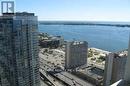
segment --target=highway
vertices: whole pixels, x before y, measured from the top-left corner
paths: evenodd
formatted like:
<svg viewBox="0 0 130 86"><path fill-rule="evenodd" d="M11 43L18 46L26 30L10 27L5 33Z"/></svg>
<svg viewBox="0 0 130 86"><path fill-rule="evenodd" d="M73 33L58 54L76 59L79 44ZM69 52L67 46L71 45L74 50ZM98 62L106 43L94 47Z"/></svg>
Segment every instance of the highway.
<svg viewBox="0 0 130 86"><path fill-rule="evenodd" d="M53 75L58 78L71 86L94 86L92 85L77 77L67 72L59 72L61 73L57 73ZM65 85L61 83L61 82L57 80L53 77L45 73L47 72L45 70L51 71L54 70L53 69L52 67L52 70L51 69L50 67L52 66L48 66L47 63L45 67L45 64L41 64L44 63L46 62L44 61L45 62L40 62L40 65L43 65L41 66L45 69L44 70L41 68L40 67L40 72L49 80L51 80L49 81L55 85L53 86L65 86Z"/></svg>
<svg viewBox="0 0 130 86"><path fill-rule="evenodd" d="M40 72L52 83L53 83L54 86L66 86L64 85L54 78L50 75L46 73L46 71L42 69L40 69Z"/></svg>
<svg viewBox="0 0 130 86"><path fill-rule="evenodd" d="M44 81L40 80L40 82L41 86L49 86L45 83L44 82Z"/></svg>
<svg viewBox="0 0 130 86"><path fill-rule="evenodd" d="M52 76L47 73L47 71L53 71L55 69L51 68L52 67L48 65L47 66L46 61L42 60L41 62L40 60L40 71L50 82L54 84L54 86L66 86L64 84ZM44 65L44 63L45 63L45 64Z"/></svg>
<svg viewBox="0 0 130 86"><path fill-rule="evenodd" d="M50 83L51 82L56 86L65 86L61 81L65 82L66 83L71 86L93 86L93 85L75 76L68 72L64 71L61 71L63 72L52 74L59 79L61 80L56 80L55 78L50 75L46 74L47 71L54 71L55 68L53 64L49 63L44 59L44 55L40 53L39 55L40 59L40 68L41 66L40 72L43 73L44 76L48 78L49 81L50 79Z"/></svg>
<svg viewBox="0 0 130 86"><path fill-rule="evenodd" d="M67 72L63 72L55 74L55 76L67 83L72 86L93 86L93 85L75 76Z"/></svg>

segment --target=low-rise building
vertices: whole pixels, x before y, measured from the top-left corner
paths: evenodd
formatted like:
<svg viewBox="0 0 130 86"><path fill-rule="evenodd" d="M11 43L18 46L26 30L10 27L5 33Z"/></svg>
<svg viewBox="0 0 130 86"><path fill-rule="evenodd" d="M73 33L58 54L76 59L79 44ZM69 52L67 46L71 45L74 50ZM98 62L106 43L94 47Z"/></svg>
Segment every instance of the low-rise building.
<svg viewBox="0 0 130 86"><path fill-rule="evenodd" d="M39 37L40 35L39 40L39 45L43 48L57 48L63 45L64 44L64 40L63 37L59 36L54 36L44 35L40 34Z"/></svg>

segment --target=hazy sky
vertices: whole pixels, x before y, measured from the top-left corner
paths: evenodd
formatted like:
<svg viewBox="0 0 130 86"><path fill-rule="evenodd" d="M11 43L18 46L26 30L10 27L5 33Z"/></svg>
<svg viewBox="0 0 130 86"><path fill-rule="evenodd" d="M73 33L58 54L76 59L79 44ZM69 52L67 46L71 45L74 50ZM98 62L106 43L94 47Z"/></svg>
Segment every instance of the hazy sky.
<svg viewBox="0 0 130 86"><path fill-rule="evenodd" d="M84 20L91 21L89 20L94 21L130 21L130 0L15 0L16 7L16 11L25 11L37 13L35 14L38 15L40 21L41 20L81 20L86 21Z"/></svg>

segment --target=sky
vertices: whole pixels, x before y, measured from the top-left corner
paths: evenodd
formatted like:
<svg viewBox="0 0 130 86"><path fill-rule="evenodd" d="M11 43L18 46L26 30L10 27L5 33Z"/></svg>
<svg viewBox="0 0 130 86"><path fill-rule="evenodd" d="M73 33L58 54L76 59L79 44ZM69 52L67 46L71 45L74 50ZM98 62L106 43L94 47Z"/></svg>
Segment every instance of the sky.
<svg viewBox="0 0 130 86"><path fill-rule="evenodd" d="M15 11L20 12L24 11L31 12L35 13L38 17L39 20L59 20L82 21L124 21L129 22L130 20L130 0L14 0L15 2Z"/></svg>

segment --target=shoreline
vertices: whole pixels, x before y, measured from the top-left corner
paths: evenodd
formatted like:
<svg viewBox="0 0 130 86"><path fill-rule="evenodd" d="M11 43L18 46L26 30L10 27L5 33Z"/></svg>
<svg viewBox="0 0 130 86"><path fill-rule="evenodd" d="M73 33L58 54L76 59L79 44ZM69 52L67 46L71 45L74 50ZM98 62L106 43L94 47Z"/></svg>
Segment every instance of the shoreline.
<svg viewBox="0 0 130 86"><path fill-rule="evenodd" d="M53 37L51 38L55 37L59 37L58 36L64 39L64 43L66 43L68 41L74 41L72 40L65 40L63 36L59 35L51 35L47 33L41 32L39 32L39 37L43 37L44 39L44 37L40 35L43 34L45 35L45 38ZM106 52L109 53L116 53L128 50L125 48L114 51L110 51L106 49L99 48L91 46L92 47L87 47L90 48L94 48L105 52L106 54Z"/></svg>
<svg viewBox="0 0 130 86"><path fill-rule="evenodd" d="M78 22L70 21L39 21L39 24L42 25L84 25L97 26L109 26L122 27L130 27L130 25L128 24L126 24L124 23L125 24L121 23L123 24L116 22L105 22L107 23L99 22L90 22L76 21Z"/></svg>

